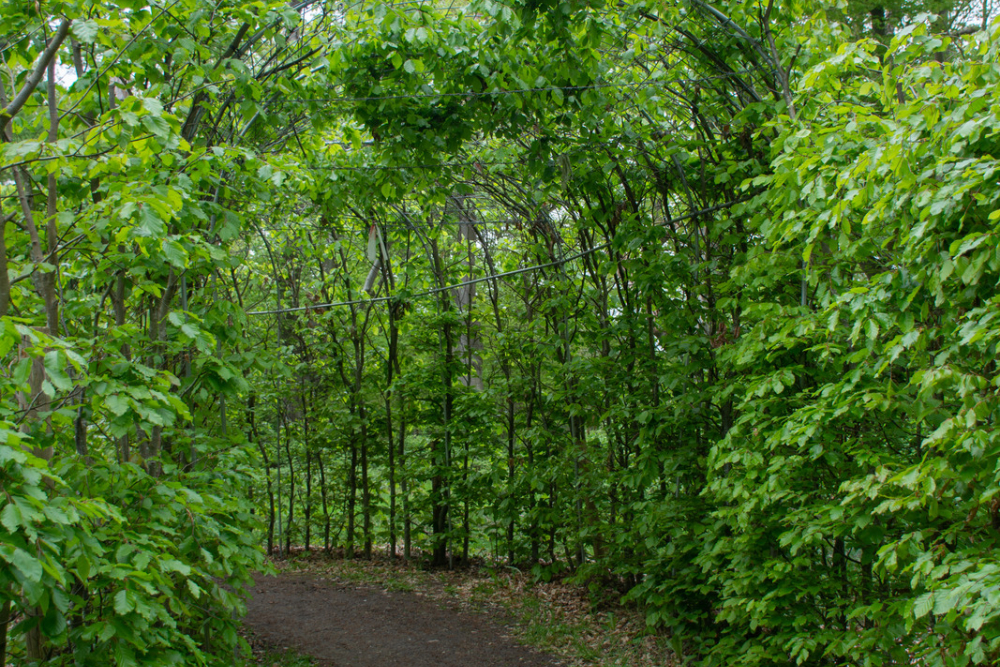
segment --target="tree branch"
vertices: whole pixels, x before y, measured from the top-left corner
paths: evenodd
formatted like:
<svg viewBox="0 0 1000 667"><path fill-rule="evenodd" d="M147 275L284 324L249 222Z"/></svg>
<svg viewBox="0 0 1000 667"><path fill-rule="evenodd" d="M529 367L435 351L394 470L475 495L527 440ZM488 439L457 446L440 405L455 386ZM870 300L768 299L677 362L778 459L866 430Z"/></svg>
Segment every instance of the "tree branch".
<svg viewBox="0 0 1000 667"><path fill-rule="evenodd" d="M0 141L2 141L7 124L12 120L23 107L40 82L62 43L68 35L72 20L66 19L60 25L56 33L43 53L40 60L23 85L21 90L4 110L0 112Z"/></svg>

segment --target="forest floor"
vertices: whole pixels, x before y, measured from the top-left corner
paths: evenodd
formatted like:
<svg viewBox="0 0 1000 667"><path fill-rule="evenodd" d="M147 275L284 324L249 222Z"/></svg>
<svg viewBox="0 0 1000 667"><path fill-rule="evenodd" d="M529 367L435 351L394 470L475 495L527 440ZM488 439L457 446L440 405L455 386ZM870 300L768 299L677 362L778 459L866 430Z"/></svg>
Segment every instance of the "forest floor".
<svg viewBox="0 0 1000 667"><path fill-rule="evenodd" d="M367 561L332 558L316 553L274 562L278 574L259 576L248 600L248 613L243 626L254 650L254 663L270 667L310 663L324 667L471 667L558 667L665 666L674 664L667 638L648 633L640 613L609 599L596 602L586 586L561 582L534 583L532 577L515 571L501 572L482 567L447 572L429 571L386 559Z"/></svg>

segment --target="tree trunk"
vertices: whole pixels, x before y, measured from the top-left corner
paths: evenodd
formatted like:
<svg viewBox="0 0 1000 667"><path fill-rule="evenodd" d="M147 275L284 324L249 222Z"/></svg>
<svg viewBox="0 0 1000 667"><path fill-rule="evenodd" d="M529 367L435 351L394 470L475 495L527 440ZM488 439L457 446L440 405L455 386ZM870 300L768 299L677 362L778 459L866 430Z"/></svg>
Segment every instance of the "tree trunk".
<svg viewBox="0 0 1000 667"><path fill-rule="evenodd" d="M285 536L285 554L290 554L294 516L295 494L295 476L294 465L292 455L290 448L290 438L286 435L285 442L285 446L289 467L289 483L288 506L288 512ZM286 434L288 429L286 423Z"/></svg>
<svg viewBox="0 0 1000 667"><path fill-rule="evenodd" d="M371 502L369 478L368 449L367 412L362 392L363 375L365 356L365 344L364 331L367 327L368 314L360 331L355 327L353 338L355 353L355 367L354 390L358 408L358 415L360 422L360 436L362 515L363 543L363 557L367 560L371 559L372 540L371 525ZM356 316L353 321L358 322Z"/></svg>
<svg viewBox="0 0 1000 667"><path fill-rule="evenodd" d="M347 496L347 532L345 550L345 556L348 558L354 558L355 521L356 505L357 477L357 448L356 441L352 438L349 455L350 459L348 475Z"/></svg>
<svg viewBox="0 0 1000 667"><path fill-rule="evenodd" d="M8 312L10 303L10 286L8 274L7 251L5 240L5 230L8 219L3 213L1 205L0 208L0 317L6 316Z"/></svg>
<svg viewBox="0 0 1000 667"><path fill-rule="evenodd" d="M281 429L280 408L281 404L280 399L276 398L275 403L275 419L274 423L275 433L275 454L276 480L277 510L274 515L277 520L277 533L275 542L278 547L280 556L282 552L282 512L283 514L282 501L281 466Z"/></svg>
<svg viewBox="0 0 1000 667"><path fill-rule="evenodd" d="M8 627L10 619L11 601L6 599L0 606L0 665L7 665L6 656L7 651Z"/></svg>
<svg viewBox="0 0 1000 667"><path fill-rule="evenodd" d="M452 324L446 318L440 329L440 343L443 355L442 374L443 394L442 417L443 437L438 438L434 462L435 472L432 478L432 496L433 500L432 523L434 543L432 561L433 567L443 567L450 564L448 544L450 498L449 492L451 433L451 419L453 404L452 386L453 382L452 372L453 348ZM435 240L432 247L435 270L439 284L444 287L446 278L441 257ZM441 310L447 314L450 310L451 298L445 293L441 299Z"/></svg>
<svg viewBox="0 0 1000 667"><path fill-rule="evenodd" d="M306 444L306 491L304 509L304 519L305 523L304 540L304 549L307 554L310 550L311 530L311 513L312 509L311 502L312 485L311 452Z"/></svg>
<svg viewBox="0 0 1000 667"><path fill-rule="evenodd" d="M324 552L329 554L330 550L330 518L327 500L327 491L325 479L325 473L323 461L321 453L317 451L317 462L320 474L321 492L322 509L324 517Z"/></svg>
<svg viewBox="0 0 1000 667"><path fill-rule="evenodd" d="M304 502L304 519L305 523L304 540L304 548L306 553L310 552L311 534L312 504L312 459L309 414L309 405L304 387L301 392L303 435L303 442L306 454L306 490Z"/></svg>
<svg viewBox="0 0 1000 667"><path fill-rule="evenodd" d="M514 505L515 455L516 434L515 429L515 406L513 398L510 394L510 377L509 364L504 365L509 367L506 372L508 397L506 403L507 413L506 417L507 427L507 453L508 457L507 476L507 497L510 504L510 518L507 526L508 562L511 566L515 566L516 558L515 547L516 513Z"/></svg>
<svg viewBox="0 0 1000 667"><path fill-rule="evenodd" d="M267 454L267 450L260 435L256 419L256 394L251 394L247 403L247 419L251 434L257 444L263 460L269 506L267 540L267 555L273 554L274 547L275 501L271 473L271 463Z"/></svg>
<svg viewBox="0 0 1000 667"><path fill-rule="evenodd" d="M406 473L406 459L405 442L406 430L405 407L401 396L401 414L398 440L399 454L399 460L398 464L401 471L400 489L402 497L403 515L404 560L408 561L411 557L411 519L408 488L408 481Z"/></svg>
<svg viewBox="0 0 1000 667"><path fill-rule="evenodd" d="M395 457L395 448L393 440L392 409L392 395L387 393L385 402L386 406L387 438L389 477L389 515L388 519L389 527L389 554L391 559L395 559L397 554L396 511L396 480Z"/></svg>
<svg viewBox="0 0 1000 667"><path fill-rule="evenodd" d="M361 462L362 480L362 493L363 533L364 543L363 556L366 560L370 560L372 556L372 544L373 542L371 520L371 503L369 477L367 429L366 424L362 422Z"/></svg>

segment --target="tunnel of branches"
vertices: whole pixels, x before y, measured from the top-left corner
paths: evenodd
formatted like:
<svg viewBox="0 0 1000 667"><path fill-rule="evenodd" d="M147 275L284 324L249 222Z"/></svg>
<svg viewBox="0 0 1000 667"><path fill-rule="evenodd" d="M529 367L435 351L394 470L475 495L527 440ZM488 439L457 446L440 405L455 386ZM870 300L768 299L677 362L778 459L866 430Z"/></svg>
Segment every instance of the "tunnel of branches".
<svg viewBox="0 0 1000 667"><path fill-rule="evenodd" d="M0 459L3 652L46 663L73 656L77 664L173 664L181 645L213 665L237 639L231 610L262 559L306 549L348 558L418 560L438 569L481 565L582 582L642 609L651 628L678 637L678 648L706 665L740 665L989 664L1000 649L997 369L996 135L997 43L989 3L760 3L550 1L364 3L69 0L0 8L8 28L0 37Z"/></svg>

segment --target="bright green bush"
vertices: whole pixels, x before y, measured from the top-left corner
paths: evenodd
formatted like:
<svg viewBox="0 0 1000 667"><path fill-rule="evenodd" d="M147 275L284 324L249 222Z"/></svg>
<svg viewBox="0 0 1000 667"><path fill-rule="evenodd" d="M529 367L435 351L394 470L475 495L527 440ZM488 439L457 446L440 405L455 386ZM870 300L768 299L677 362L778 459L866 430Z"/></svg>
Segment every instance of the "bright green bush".
<svg viewBox="0 0 1000 667"><path fill-rule="evenodd" d="M803 75L797 118L779 117L771 127L779 134L766 196L759 202L757 227L769 242L739 275L749 281L769 253L783 253L802 267L784 278L792 288L770 303L751 304L755 327L727 355L742 376L738 424L713 450L714 477L709 488L727 528L702 559L723 600L718 620L727 627L725 639L711 652L713 664L911 664L943 665L994 664L1000 654L1000 513L1000 446L994 422L998 419L996 345L1000 335L1000 226L998 172L1000 23L961 44L930 36L922 23L899 32L881 63L871 42L843 44L838 54ZM804 302L795 297L800 279L807 281Z"/></svg>

